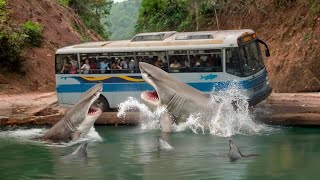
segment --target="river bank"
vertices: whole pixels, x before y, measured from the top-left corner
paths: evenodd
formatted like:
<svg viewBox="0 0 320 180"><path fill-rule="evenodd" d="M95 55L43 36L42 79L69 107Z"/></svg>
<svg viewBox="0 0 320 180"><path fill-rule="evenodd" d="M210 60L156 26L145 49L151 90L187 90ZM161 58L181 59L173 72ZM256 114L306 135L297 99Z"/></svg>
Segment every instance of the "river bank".
<svg viewBox="0 0 320 180"><path fill-rule="evenodd" d="M258 105L252 110L256 120L263 123L275 125L294 126L320 126L320 93L272 93L269 98ZM53 92L48 93L43 93L39 94L35 93L31 93L18 95L0 95L0 125L7 126L45 125L51 126L63 117L67 109L57 105L57 95ZM108 112L102 114L100 118L96 121L96 125L134 125L139 123L139 112L130 112L125 117L119 118L117 116L117 112Z"/></svg>

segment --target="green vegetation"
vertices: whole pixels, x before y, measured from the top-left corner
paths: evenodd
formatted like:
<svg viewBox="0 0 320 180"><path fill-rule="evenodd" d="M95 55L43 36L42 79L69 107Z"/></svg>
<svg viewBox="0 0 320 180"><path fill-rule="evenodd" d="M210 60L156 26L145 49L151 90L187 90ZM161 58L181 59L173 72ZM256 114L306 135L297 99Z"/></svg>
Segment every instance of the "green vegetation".
<svg viewBox="0 0 320 180"><path fill-rule="evenodd" d="M0 0L0 59L0 64L1 68L10 72L15 72L20 74L24 74L22 62L23 62L22 53L23 49L27 46L40 46L42 41L42 26L38 23L33 23L29 21L25 22L23 26L17 24L10 18L10 14L6 10L6 3L4 0Z"/></svg>
<svg viewBox="0 0 320 180"><path fill-rule="evenodd" d="M27 35L25 40L26 42L27 43L32 46L39 47L41 44L43 38L42 33L42 28L40 24L37 22L35 23L28 21L26 22L25 22L22 29L24 34Z"/></svg>
<svg viewBox="0 0 320 180"><path fill-rule="evenodd" d="M110 24L107 22L102 23L101 19L106 17L110 14L110 10L112 6L113 1L111 0L61 0L57 0L62 4L71 7L80 17L84 24L85 24L86 28L94 30L96 32L104 38L109 39L110 34L109 30ZM87 39L84 36L83 40Z"/></svg>
<svg viewBox="0 0 320 180"><path fill-rule="evenodd" d="M59 3L65 5L65 6L69 6L71 1L72 0L58 0Z"/></svg>
<svg viewBox="0 0 320 180"><path fill-rule="evenodd" d="M142 4L139 13L136 29L137 32L144 32L159 31L174 30L183 31L188 29L188 24L190 24L192 19L190 14L187 8L187 1L183 0L172 1L168 0L155 0L151 1L147 0L142 0Z"/></svg>
<svg viewBox="0 0 320 180"><path fill-rule="evenodd" d="M213 6L212 0L174 0L176 1L169 0L155 0L151 1L147 0L142 0L142 4L139 13L136 29L137 32L167 31L169 30L184 31L200 30L202 26L202 28L206 27L207 17L213 17L215 14L214 8L220 7L225 1L221 0L217 0L216 4L217 5Z"/></svg>
<svg viewBox="0 0 320 180"><path fill-rule="evenodd" d="M16 27L11 23L7 12L6 11L6 1L2 0L0 0L0 64L1 68L7 70L11 72L23 73L22 70L22 58L21 56L22 48L24 44L24 34L20 31L21 29ZM13 26L9 26L10 23Z"/></svg>
<svg viewBox="0 0 320 180"><path fill-rule="evenodd" d="M110 12L110 15L108 19L111 25L111 34L110 39L113 40L117 40L128 39L132 38L135 33L135 29L134 29L138 16L138 14L139 8L141 4L141 0L127 0L129 1L125 1L113 4L112 8ZM105 18L104 21L108 21Z"/></svg>

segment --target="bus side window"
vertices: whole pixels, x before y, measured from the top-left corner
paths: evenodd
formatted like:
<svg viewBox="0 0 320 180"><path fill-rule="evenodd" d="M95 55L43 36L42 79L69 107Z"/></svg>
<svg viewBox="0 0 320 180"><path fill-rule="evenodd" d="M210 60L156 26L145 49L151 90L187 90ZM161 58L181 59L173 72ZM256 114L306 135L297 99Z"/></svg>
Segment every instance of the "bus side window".
<svg viewBox="0 0 320 180"><path fill-rule="evenodd" d="M56 55L56 73L59 74L76 74L78 69L78 63L76 59L77 59L76 56L77 58L76 54L67 54L63 55Z"/></svg>
<svg viewBox="0 0 320 180"><path fill-rule="evenodd" d="M226 69L227 73L242 77L242 75L240 67L240 63L239 56L237 49L238 48L233 48L231 49L227 49L226 52Z"/></svg>
<svg viewBox="0 0 320 180"><path fill-rule="evenodd" d="M189 71L190 65L188 60L187 51L183 50L178 50L176 51L169 51L169 72L177 73L180 72L187 72Z"/></svg>

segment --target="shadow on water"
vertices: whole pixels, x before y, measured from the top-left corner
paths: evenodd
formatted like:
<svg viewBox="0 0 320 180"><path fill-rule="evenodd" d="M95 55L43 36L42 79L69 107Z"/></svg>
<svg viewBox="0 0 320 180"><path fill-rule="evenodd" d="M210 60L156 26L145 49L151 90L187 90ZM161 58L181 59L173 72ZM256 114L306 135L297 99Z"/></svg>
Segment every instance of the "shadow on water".
<svg viewBox="0 0 320 180"><path fill-rule="evenodd" d="M228 151L228 138L207 134L196 134L186 131L173 133L169 138L169 142L175 149L171 152L161 153L157 151L159 130L144 130L139 127L107 127L101 126L95 128L104 141L89 141L88 148L88 159L81 161L64 161L61 157L72 152L78 146L61 147L49 146L24 140L21 136L15 138L3 135L3 130L0 134L0 173L1 179L162 179L279 179L311 179L311 177L317 177L320 148L320 129L290 128L283 128L274 133L248 136L238 135L231 137L244 154L257 154L261 156L241 159L235 162L231 162L224 156Z"/></svg>

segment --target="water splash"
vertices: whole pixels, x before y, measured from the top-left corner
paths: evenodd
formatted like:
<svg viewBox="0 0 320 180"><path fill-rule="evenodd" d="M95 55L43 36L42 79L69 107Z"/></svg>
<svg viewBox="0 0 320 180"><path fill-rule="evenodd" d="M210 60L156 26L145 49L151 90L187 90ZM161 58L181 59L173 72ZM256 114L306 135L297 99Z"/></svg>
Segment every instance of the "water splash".
<svg viewBox="0 0 320 180"><path fill-rule="evenodd" d="M159 107L153 111L154 110L148 109L150 108L133 97L128 97L128 99L124 102L119 105L117 117L125 117L127 111L139 111L140 113L140 124L142 129L160 129L160 117L163 112L166 109L163 107Z"/></svg>
<svg viewBox="0 0 320 180"><path fill-rule="evenodd" d="M219 106L217 112L214 116L210 117L210 133L220 136L228 137L237 134L249 135L270 132L271 128L263 124L259 124L254 121L249 109L249 104L247 100L247 96L245 96L242 89L236 81L230 84L228 89L224 91L220 91L217 93L211 93L211 106L219 102Z"/></svg>
<svg viewBox="0 0 320 180"><path fill-rule="evenodd" d="M173 125L173 131L183 131L190 130L194 133L199 134L211 134L224 137L229 137L236 134L249 135L265 133L271 132L272 128L265 125L256 123L250 113L247 98L244 94L243 91L237 82L232 82L226 90L217 92L213 89L210 95L211 102L208 106L212 109L211 113L201 113L197 112L193 113L187 118L185 122ZM130 96L126 101L120 104L119 109L118 117L124 116L128 110L136 110L140 111L141 128L145 129L160 129L160 116L165 111L165 107L160 107L153 111L144 104Z"/></svg>
<svg viewBox="0 0 320 180"><path fill-rule="evenodd" d="M98 134L94 127L92 127L85 138L81 138L78 140L73 142L63 143L64 142L58 143L48 143L44 141L42 141L36 140L42 137L48 130L47 128L20 128L10 129L6 131L1 131L0 134L0 138L7 138L14 139L20 142L27 142L44 144L48 146L58 146L62 147L71 146L80 142L85 141L90 141L94 142L98 141L101 142L102 140L101 136Z"/></svg>

